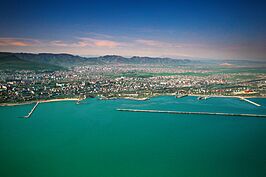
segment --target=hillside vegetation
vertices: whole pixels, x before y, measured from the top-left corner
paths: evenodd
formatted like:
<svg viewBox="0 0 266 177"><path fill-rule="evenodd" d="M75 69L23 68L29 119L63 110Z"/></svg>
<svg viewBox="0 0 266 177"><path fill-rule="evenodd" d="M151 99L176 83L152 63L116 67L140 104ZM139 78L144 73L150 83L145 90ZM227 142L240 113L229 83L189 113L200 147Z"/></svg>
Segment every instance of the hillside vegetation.
<svg viewBox="0 0 266 177"><path fill-rule="evenodd" d="M1 54L0 57L0 70L44 70L51 71L64 69L62 67L48 64L35 62L30 61L21 59L16 56L17 55L11 54Z"/></svg>
<svg viewBox="0 0 266 177"><path fill-rule="evenodd" d="M85 65L106 64L150 64L171 65L180 65L187 64L191 63L191 61L187 59L173 59L169 58L147 57L142 57L136 56L129 58L124 57L115 55L109 55L97 57L83 57L75 55L65 54L61 54L41 53L37 54L27 53L10 53L0 52L0 57L7 56L12 56L25 61L44 64L47 64L51 66L58 66L67 68L75 66Z"/></svg>

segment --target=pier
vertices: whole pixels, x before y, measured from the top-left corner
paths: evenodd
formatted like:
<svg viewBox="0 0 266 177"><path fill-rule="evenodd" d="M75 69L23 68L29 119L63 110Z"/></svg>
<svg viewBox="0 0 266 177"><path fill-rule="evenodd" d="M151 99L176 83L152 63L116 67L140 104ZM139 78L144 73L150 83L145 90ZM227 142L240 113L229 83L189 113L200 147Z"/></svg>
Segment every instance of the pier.
<svg viewBox="0 0 266 177"><path fill-rule="evenodd" d="M182 114L199 115L211 115L228 116L236 116L249 117L266 118L266 115L254 114L246 114L230 113L221 113L205 112L191 112L177 111L173 111L157 110L146 110L130 109L116 109L117 111L132 112L142 112L155 113L159 113L176 114Z"/></svg>
<svg viewBox="0 0 266 177"><path fill-rule="evenodd" d="M259 107L260 106L262 105L259 104L254 102L247 99L243 97L239 97L241 101L242 100L245 101L249 103Z"/></svg>
<svg viewBox="0 0 266 177"><path fill-rule="evenodd" d="M24 118L30 118L30 117L36 108L38 106L39 102L37 102L28 114L27 116L24 116Z"/></svg>
<svg viewBox="0 0 266 177"><path fill-rule="evenodd" d="M187 94L183 95L179 94L175 96L177 97L175 98L182 98L188 96Z"/></svg>

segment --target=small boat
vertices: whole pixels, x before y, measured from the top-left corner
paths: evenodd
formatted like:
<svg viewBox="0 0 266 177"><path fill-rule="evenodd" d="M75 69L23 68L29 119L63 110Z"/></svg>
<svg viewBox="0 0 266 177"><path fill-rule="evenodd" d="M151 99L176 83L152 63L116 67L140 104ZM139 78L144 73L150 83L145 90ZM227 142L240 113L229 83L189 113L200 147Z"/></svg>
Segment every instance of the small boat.
<svg viewBox="0 0 266 177"><path fill-rule="evenodd" d="M201 100L205 100L209 97L205 96L200 96L196 99Z"/></svg>
<svg viewBox="0 0 266 177"><path fill-rule="evenodd" d="M199 97L196 99L201 100L203 99L203 97Z"/></svg>

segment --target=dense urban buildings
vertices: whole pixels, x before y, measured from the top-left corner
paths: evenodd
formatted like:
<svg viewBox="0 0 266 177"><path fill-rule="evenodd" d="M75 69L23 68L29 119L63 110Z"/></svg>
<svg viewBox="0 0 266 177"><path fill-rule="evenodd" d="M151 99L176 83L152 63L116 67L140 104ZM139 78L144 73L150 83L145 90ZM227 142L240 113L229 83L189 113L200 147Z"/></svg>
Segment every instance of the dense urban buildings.
<svg viewBox="0 0 266 177"><path fill-rule="evenodd" d="M239 96L259 96L261 97L266 95L266 74L263 68L238 66L225 63L220 64L216 63L207 64L203 62L194 63L191 61L184 64L167 64L163 65L159 63L145 62L144 64L136 63L121 62L116 60L116 62L89 64L84 63L80 64L75 64L70 67L50 70L44 69L33 70L27 69L5 68L1 70L0 77L0 103L17 103L29 101L44 100L62 98L77 98L82 99L86 97L99 97L103 99L110 99L119 97L135 99L146 99L153 96L160 95L188 95ZM108 60L112 61L118 56L109 56Z"/></svg>

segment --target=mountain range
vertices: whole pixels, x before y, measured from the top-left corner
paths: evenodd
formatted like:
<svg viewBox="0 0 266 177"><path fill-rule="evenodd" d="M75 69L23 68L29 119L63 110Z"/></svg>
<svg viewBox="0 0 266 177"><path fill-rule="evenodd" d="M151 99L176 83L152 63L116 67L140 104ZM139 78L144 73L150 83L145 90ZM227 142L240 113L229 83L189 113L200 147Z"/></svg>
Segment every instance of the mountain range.
<svg viewBox="0 0 266 177"><path fill-rule="evenodd" d="M170 58L148 57L143 57L135 56L128 58L116 55L108 55L97 57L82 57L77 55L65 54L40 53L39 54L25 53L18 53L0 52L0 69L23 69L36 70L43 69L52 70L56 70L64 68L69 68L75 66L81 65L104 64L149 64L172 65L181 65L188 64L192 61L188 59L174 59Z"/></svg>

